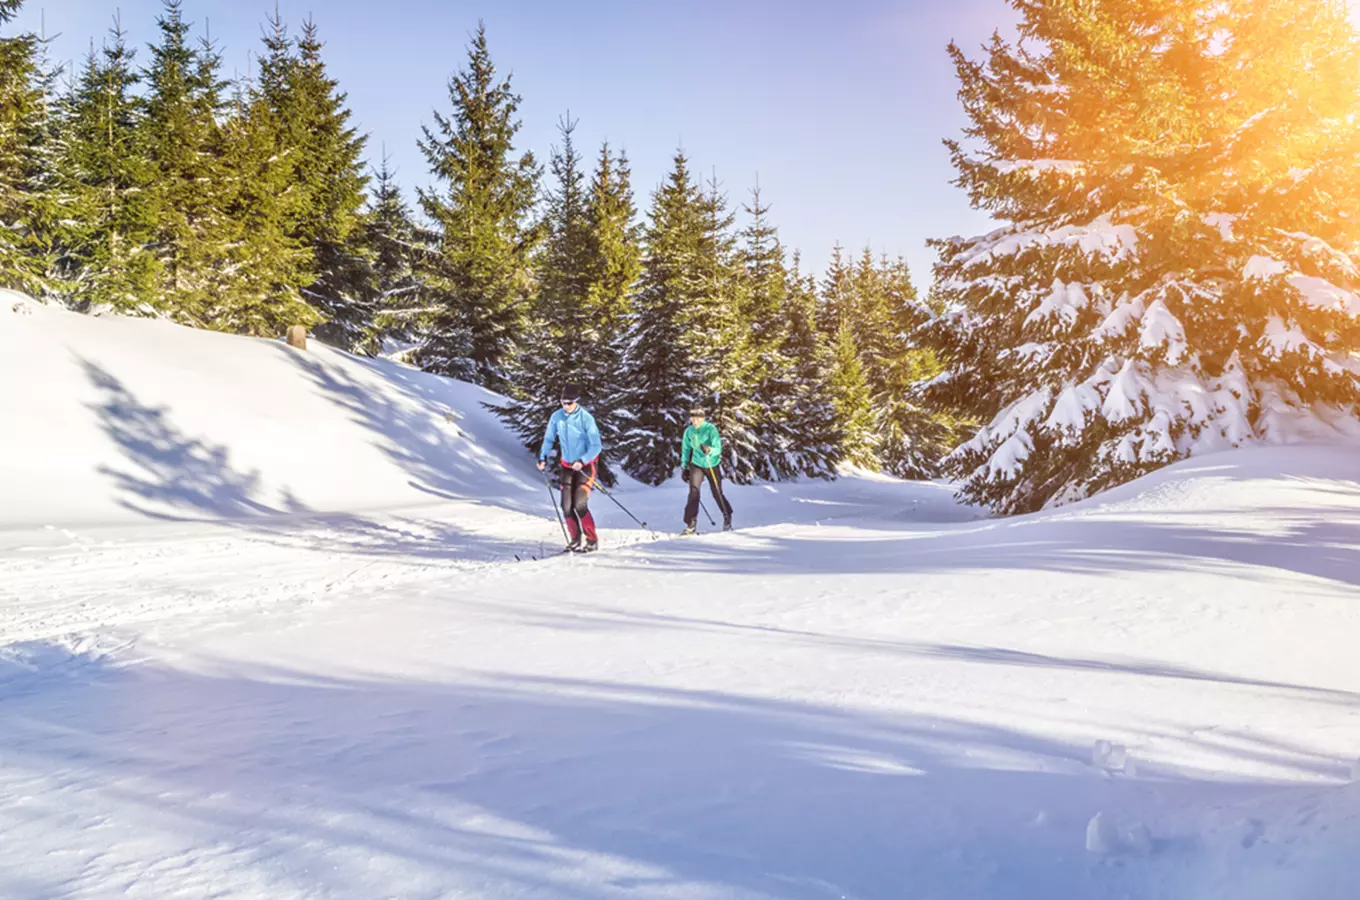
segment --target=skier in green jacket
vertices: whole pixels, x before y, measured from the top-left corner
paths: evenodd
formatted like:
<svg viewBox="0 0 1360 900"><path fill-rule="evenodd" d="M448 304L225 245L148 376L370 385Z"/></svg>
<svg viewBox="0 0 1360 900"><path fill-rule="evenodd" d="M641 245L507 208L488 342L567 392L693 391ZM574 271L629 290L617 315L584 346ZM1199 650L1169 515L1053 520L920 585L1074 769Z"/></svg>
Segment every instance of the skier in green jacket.
<svg viewBox="0 0 1360 900"><path fill-rule="evenodd" d="M717 427L706 421L706 411L700 407L689 411L690 423L683 434L681 456L682 474L689 486L688 498L684 512L685 534L696 533L701 486L705 481L709 484L710 492L723 514L724 530L731 530L733 509L722 492L720 468L722 443Z"/></svg>

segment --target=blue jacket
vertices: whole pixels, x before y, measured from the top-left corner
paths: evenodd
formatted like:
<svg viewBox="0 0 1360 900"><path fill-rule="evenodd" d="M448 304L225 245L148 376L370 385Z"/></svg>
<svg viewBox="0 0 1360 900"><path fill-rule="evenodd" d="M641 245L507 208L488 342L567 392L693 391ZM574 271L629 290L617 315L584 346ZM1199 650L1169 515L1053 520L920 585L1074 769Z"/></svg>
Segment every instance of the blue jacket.
<svg viewBox="0 0 1360 900"><path fill-rule="evenodd" d="M587 463L598 457L602 449L600 434L593 416L582 406L578 406L576 411L570 414L560 408L553 413L548 422L539 456L540 460L546 461L550 456L554 443L558 443L562 461L567 464L579 461Z"/></svg>

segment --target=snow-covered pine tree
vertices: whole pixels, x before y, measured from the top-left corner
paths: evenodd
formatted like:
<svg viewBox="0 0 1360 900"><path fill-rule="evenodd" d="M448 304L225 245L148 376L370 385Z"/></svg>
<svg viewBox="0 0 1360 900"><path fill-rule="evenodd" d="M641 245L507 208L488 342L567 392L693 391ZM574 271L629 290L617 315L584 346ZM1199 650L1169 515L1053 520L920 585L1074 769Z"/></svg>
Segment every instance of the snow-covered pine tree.
<svg viewBox="0 0 1360 900"><path fill-rule="evenodd" d="M593 406L593 386L585 378L587 362L596 348L599 336L589 321L588 294L593 274L587 187L572 135L577 123L568 116L559 121L560 144L551 150L550 169L556 182L546 197L545 231L546 238L538 269L538 290L532 319L521 350L511 367L510 402L492 407L532 451L540 447L545 421L558 404L560 387L565 380L583 385L587 406Z"/></svg>
<svg viewBox="0 0 1360 900"><path fill-rule="evenodd" d="M530 151L515 158L513 142L521 123L515 118L521 98L511 90L510 79L498 80L489 52L484 25L479 24L468 51L468 66L450 79L451 117L434 112L435 127L425 127L419 145L443 191L421 190L421 205L439 232L438 255L427 258L422 275L440 309L432 323L433 332L417 356L422 366L432 371L473 380L492 388L505 387L506 368L525 333L533 293L532 258L541 231L530 222L540 169Z"/></svg>
<svg viewBox="0 0 1360 900"><path fill-rule="evenodd" d="M397 351L416 345L426 334L423 323L428 314L422 284L416 273L417 256L427 250L419 241L418 232L385 152L380 167L374 176L372 193L363 222L361 239L363 258L369 260L369 286L367 292L376 308L372 334L358 344L358 351L368 353Z"/></svg>
<svg viewBox="0 0 1360 900"><path fill-rule="evenodd" d="M284 114L290 151L294 159L294 189L301 195L288 231L292 238L311 250L310 283L302 288L303 298L327 320L313 329L319 339L353 352L370 339L377 310L370 288L371 275L359 236L366 183L362 157L367 138L352 125L346 95L326 69L317 25L308 19L296 44L297 61L288 71L289 81Z"/></svg>
<svg viewBox="0 0 1360 900"><path fill-rule="evenodd" d="M744 279L742 319L747 333L747 399L754 418L748 432L754 437L738 462L745 469L737 474L743 478L778 479L798 473L789 456L800 437L789 428L789 417L794 413L793 386L795 361L784 354L789 327L785 317L789 274L776 229L769 218L770 206L762 201L758 185L751 190L751 201L742 207L750 219L741 233L740 256Z"/></svg>
<svg viewBox="0 0 1360 900"><path fill-rule="evenodd" d="M878 262L877 284L883 300L886 317L884 332L888 339L875 361L880 393L874 398L878 414L876 427L879 461L884 470L901 478L926 478L939 476L944 458L958 443L959 422L951 413L922 402L919 395L921 387L940 374L942 369L933 349L921 345L920 329L939 311L919 300L905 260L900 257L890 262L884 255Z"/></svg>
<svg viewBox="0 0 1360 900"><path fill-rule="evenodd" d="M152 300L160 279L158 260L146 249L156 231L152 187L153 169L139 141L144 102L133 90L140 77L134 67L135 51L128 45L118 17L99 53L92 48L77 82L66 101L64 177L73 188L77 200L67 217L72 222L63 261L70 299L82 310L105 305L126 314L156 314L156 307Z"/></svg>
<svg viewBox="0 0 1360 900"><path fill-rule="evenodd" d="M994 37L980 62L951 47L970 124L967 147L951 142L959 182L973 202L1007 224L986 236L938 241L937 288L947 311L932 326L932 340L947 368L930 395L988 423L948 461L965 497L1011 513L1078 498L1188 455L1260 441L1278 442L1356 429L1355 409L1360 397L1360 309L1356 210L1360 183L1360 52L1344 4L1325 0L1219 0L1057 2L1011 0L1021 19L1018 45Z"/></svg>
<svg viewBox="0 0 1360 900"><path fill-rule="evenodd" d="M49 260L37 251L42 241L41 229L40 162L44 134L41 126L45 117L38 62L39 38L31 33L0 37L0 285L40 295L45 292ZM22 5L21 0L0 0L0 26L10 24Z"/></svg>
<svg viewBox="0 0 1360 900"><path fill-rule="evenodd" d="M834 247L828 269L821 287L818 321L818 325L829 341L834 342L843 321L849 321L853 324L854 315L853 306L854 302L853 285L854 268L852 261L847 258L843 247L838 242Z"/></svg>
<svg viewBox="0 0 1360 900"><path fill-rule="evenodd" d="M225 208L235 186L224 163L224 137L219 120L224 110L219 56L206 40L197 49L190 43L190 24L183 19L181 0L166 0L164 12L158 19L159 41L150 48L151 58L140 77L146 87L145 108L135 140L152 171L147 201L154 230L147 250L154 255L160 277L154 292L145 299L154 313L168 315L187 323L202 325L230 288L227 253L235 234Z"/></svg>
<svg viewBox="0 0 1360 900"><path fill-rule="evenodd" d="M619 460L619 439L631 421L626 404L627 388L624 363L628 341L628 327L633 292L642 271L641 235L632 191L630 165L625 153L613 155L607 142L601 148L591 182L587 208L590 276L586 299L587 323L594 344L583 364L582 383L588 386L591 396L591 408L601 432L604 454L602 476L612 485L614 464Z"/></svg>
<svg viewBox="0 0 1360 900"><path fill-rule="evenodd" d="M758 375L758 359L753 349L746 294L748 285L732 227L736 216L728 208L727 199L714 175L709 181L702 199L703 227L697 260L702 289L682 309L686 321L684 332L689 348L689 367L699 378L700 401L724 438L723 471L729 479L745 484L757 475L765 450L760 432L763 416L753 391Z"/></svg>
<svg viewBox="0 0 1360 900"><path fill-rule="evenodd" d="M628 377L624 406L632 417L619 442L625 471L645 483L657 485L673 474L678 466L678 450L688 408L705 400L703 375L692 352L697 342L690 328L709 285L703 256L707 224L706 200L689 172L688 158L677 150L669 176L653 194L646 227L642 275L634 302L625 369Z"/></svg>
<svg viewBox="0 0 1360 900"><path fill-rule="evenodd" d="M878 469L880 462L877 453L878 444L872 392L860 354L852 322L843 318L835 336L831 379L828 387L833 405L840 442L837 455L839 459L867 469Z"/></svg>
<svg viewBox="0 0 1360 900"><path fill-rule="evenodd" d="M787 439L782 443L781 474L787 476L802 474L824 478L833 477L841 460L843 438L832 385L835 371L835 361L825 337L817 325L820 306L814 277L801 275L799 255L795 253L787 275L784 306L782 316L786 325L782 353L792 364L779 388L778 405Z"/></svg>

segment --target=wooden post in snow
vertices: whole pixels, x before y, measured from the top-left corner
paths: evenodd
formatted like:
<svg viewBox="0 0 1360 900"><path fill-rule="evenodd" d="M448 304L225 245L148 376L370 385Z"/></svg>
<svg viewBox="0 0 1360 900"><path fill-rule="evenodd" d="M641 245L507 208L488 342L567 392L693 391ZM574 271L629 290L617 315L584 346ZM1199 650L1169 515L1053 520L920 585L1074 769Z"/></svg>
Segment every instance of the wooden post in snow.
<svg viewBox="0 0 1360 900"><path fill-rule="evenodd" d="M287 343L291 346L300 350L306 350L307 338L307 332L305 326L299 325L293 325L288 328L287 333Z"/></svg>

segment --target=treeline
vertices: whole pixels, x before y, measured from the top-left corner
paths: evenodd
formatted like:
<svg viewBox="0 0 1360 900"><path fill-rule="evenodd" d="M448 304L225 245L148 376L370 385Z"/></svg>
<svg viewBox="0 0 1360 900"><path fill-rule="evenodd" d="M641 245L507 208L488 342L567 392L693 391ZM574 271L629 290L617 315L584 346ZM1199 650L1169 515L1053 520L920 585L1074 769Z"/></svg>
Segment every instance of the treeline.
<svg viewBox="0 0 1360 900"><path fill-rule="evenodd" d="M953 439L953 421L908 402L909 386L938 370L931 352L914 347L908 335L930 316L902 260L863 254L852 262L839 248L820 282L785 250L758 189L736 208L716 181L697 178L682 152L640 217L626 153L606 144L586 158L573 143L574 122L565 118L546 167L516 144L520 98L496 70L481 26L420 144L433 181L410 210L385 158L373 172L340 84L327 72L318 25L307 20L295 37L281 20L270 20L255 69L235 81L223 78L221 48L187 22L180 0L167 0L152 45L133 49L118 22L73 72L52 65L44 41L33 35L4 36L0 47L0 283L85 310L108 309L241 334L275 336L294 323L342 349L369 355L397 348L426 370L478 382L508 396L500 413L534 446L561 381L581 382L606 438L606 463L653 484L672 473L688 406L705 405L727 438L729 476L741 480L831 475L844 461L908 476L931 474ZM22 0L0 0L0 24L12 21Z"/></svg>

